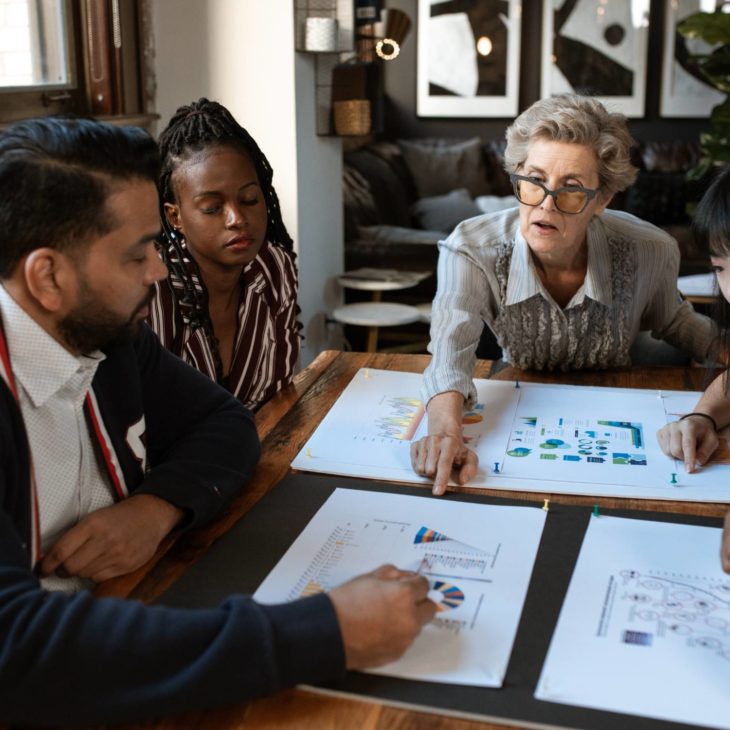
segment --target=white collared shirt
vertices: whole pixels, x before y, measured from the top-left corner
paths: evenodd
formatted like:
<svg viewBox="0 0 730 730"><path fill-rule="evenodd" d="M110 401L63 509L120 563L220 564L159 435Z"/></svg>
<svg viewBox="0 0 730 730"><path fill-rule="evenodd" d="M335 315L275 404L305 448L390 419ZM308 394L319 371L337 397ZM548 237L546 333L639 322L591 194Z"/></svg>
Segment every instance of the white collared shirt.
<svg viewBox="0 0 730 730"><path fill-rule="evenodd" d="M75 357L44 330L18 305L4 288L0 285L0 310L3 320L11 366L17 387L21 410L30 446L36 481L40 518L41 548L43 554L70 528L91 512L115 503L109 478L99 461L83 410L84 401L98 366L106 356L100 352ZM43 586L50 590L75 591L90 585L89 581L51 576L42 580Z"/></svg>
<svg viewBox="0 0 730 730"><path fill-rule="evenodd" d="M588 255L586 275L584 281L564 309L579 306L587 297L608 307L612 304L611 280L608 274L611 270L611 252L607 241L600 228L589 226L587 230L587 245ZM539 294L546 300L552 301L552 297L543 286L528 245L519 227L515 234L515 243L510 264L508 281L504 305L509 306L519 303Z"/></svg>

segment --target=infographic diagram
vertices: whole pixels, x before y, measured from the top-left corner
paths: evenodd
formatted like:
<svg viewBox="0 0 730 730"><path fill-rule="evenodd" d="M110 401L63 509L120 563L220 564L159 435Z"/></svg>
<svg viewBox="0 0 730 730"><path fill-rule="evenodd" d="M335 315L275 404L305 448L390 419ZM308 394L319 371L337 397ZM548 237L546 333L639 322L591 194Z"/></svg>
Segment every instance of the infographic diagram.
<svg viewBox="0 0 730 730"><path fill-rule="evenodd" d="M696 727L729 728L730 706L730 576L722 571L718 553L722 535L722 527L683 523L678 515L665 522L648 514L645 518L627 518L604 515L590 517L534 695L541 700L654 718L665 723L678 722Z"/></svg>
<svg viewBox="0 0 730 730"><path fill-rule="evenodd" d="M608 592L612 597L612 609L615 625L613 637L624 643L651 646L663 641L675 641L689 650L698 649L712 652L730 663L730 579L722 581L696 575L666 574L659 571L643 573L635 570L623 570L616 576L611 576ZM599 635L607 635L611 629L605 621L599 627Z"/></svg>
<svg viewBox="0 0 730 730"><path fill-rule="evenodd" d="M585 463L596 467L617 466L628 466L639 467L647 465L643 424L638 422L561 416L544 418L531 416L517 418L512 430L506 452L507 456L513 459L531 459L545 462L560 461L572 464Z"/></svg>

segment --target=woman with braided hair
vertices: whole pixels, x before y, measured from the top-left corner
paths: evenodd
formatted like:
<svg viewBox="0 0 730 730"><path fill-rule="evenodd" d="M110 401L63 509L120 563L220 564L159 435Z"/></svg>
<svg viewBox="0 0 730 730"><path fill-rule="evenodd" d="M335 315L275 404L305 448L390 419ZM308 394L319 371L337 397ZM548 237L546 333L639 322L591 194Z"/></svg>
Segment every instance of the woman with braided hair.
<svg viewBox="0 0 730 730"><path fill-rule="evenodd" d="M300 336L297 318L297 274L292 242L284 225L272 181L273 171L257 144L222 105L204 98L178 109L159 139L162 161L160 191L163 232L160 251L169 271L168 280L159 282L149 318L151 326L168 349L227 388L247 407L255 409L290 382L299 353Z"/></svg>

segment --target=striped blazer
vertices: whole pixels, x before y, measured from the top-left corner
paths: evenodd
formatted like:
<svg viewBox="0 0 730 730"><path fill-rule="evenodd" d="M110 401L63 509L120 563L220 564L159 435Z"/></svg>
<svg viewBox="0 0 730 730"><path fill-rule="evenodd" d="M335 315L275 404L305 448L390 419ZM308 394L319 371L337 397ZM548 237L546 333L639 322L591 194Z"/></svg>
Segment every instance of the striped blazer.
<svg viewBox="0 0 730 730"><path fill-rule="evenodd" d="M266 242L254 260L243 269L241 277L241 291L238 312L238 324L235 336L230 370L225 380L217 373L211 346L203 328L195 324L192 304L184 299L182 281L171 272L167 279L156 284L156 296L150 308L149 324L165 347L197 369L223 385L250 409L256 409L291 381L300 350L300 338L297 320L297 272L293 254L279 245ZM184 262L200 295L206 292L195 261L185 257Z"/></svg>

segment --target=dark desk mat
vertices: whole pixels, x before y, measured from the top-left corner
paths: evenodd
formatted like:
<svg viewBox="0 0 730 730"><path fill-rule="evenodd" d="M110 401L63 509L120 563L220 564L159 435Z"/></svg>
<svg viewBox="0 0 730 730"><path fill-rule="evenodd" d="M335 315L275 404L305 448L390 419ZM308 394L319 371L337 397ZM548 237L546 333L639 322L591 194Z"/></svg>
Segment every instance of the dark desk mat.
<svg viewBox="0 0 730 730"><path fill-rule="evenodd" d="M320 688L326 691L358 695L392 704L480 719L538 727L560 727L605 730L651 730L688 728L693 726L536 700L533 695L580 548L592 509L551 503L505 680L501 689L452 685L401 679L349 671L344 681ZM181 607L207 607L215 605L232 593L253 593L336 487L429 497L430 493L422 488L350 478L303 474L291 474L279 483L168 590L158 601L162 604ZM721 519L642 511L606 510L605 514L649 520L715 526L721 526ZM489 504L542 506L542 502L528 503L484 495L450 494L440 499Z"/></svg>

